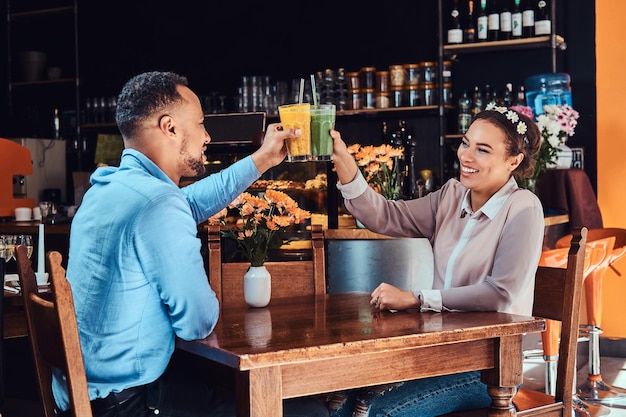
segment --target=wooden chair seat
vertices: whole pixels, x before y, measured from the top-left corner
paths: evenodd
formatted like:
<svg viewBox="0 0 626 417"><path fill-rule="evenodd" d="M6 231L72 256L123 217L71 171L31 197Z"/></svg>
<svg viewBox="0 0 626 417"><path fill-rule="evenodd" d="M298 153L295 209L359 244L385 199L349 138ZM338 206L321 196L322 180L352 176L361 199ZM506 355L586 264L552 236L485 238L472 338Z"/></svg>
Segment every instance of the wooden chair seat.
<svg viewBox="0 0 626 417"><path fill-rule="evenodd" d="M272 299L290 296L321 294L326 293L325 270L325 243L321 225L315 223L311 228L311 236L312 256L311 260L286 261L282 262L266 262L265 265L272 277L271 295ZM219 225L209 225L207 230L208 236L208 264L206 268L208 272L210 284L217 296L220 305L242 304L244 300L243 289L243 275L251 264L247 262L222 262L222 243Z"/></svg>
<svg viewBox="0 0 626 417"><path fill-rule="evenodd" d="M587 228L582 228L574 230L567 257L566 268L559 268L544 266L538 266L535 279L535 287L533 309L533 315L547 319L561 322L561 326L556 384L556 391L554 396L522 387L512 400L517 412L517 416L566 417L571 417L574 404L574 397L573 393L576 370L575 364L578 339L578 331L580 311L579 307L582 296L583 275L587 234ZM473 410L450 413L440 416L451 417L468 417L487 416L490 410L486 409Z"/></svg>
<svg viewBox="0 0 626 417"><path fill-rule="evenodd" d="M46 299L39 292L35 275L28 257L26 246L20 245L15 249L17 266L27 320L28 330L33 356L39 392L45 417L56 417L56 405L52 391L52 368L61 369L66 375L71 409L73 417L91 417L92 413L90 401L71 288L65 276L65 269L61 266L62 256L56 251L48 252L47 259L52 291L48 295L51 299Z"/></svg>

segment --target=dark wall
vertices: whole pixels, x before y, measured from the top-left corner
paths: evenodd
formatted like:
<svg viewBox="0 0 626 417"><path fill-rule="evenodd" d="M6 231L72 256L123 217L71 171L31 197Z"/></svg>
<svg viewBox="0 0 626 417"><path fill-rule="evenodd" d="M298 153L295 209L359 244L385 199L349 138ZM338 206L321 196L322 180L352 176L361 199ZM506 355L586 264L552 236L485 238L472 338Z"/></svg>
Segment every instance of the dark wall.
<svg viewBox="0 0 626 417"><path fill-rule="evenodd" d="M201 2L187 0L171 1L123 1L91 2L79 0L79 35L81 98L116 95L124 82L133 75L148 70L173 70L189 77L191 87L201 96L216 92L232 99L243 75L271 75L272 81L297 79L323 69L344 67L348 71L356 71L365 65L384 69L393 64L437 60L437 0L389 0L372 4L349 0L325 4L309 0L300 2L277 0L249 6L237 1ZM576 134L567 144L585 147L585 167L595 187L596 175L595 28L594 23L595 1L575 5L561 0L557 4L557 32L567 40L568 50L557 52L557 70L571 74L574 105L581 115ZM548 50L529 50L521 52L485 53L459 56L453 65L454 94L458 95L463 87L489 83L504 86L505 82L521 83L528 75L550 71ZM366 132L358 130L359 136L371 131L372 138L379 138L378 123L370 122ZM7 100L2 100L0 116L0 136L2 132ZM0 27L4 36L6 22L3 18ZM444 0L444 9L450 8L451 1ZM4 68L0 68L0 76L5 79ZM0 0L4 10L6 0Z"/></svg>
<svg viewBox="0 0 626 417"><path fill-rule="evenodd" d="M115 0L107 2L95 2L81 5L81 60L85 94L115 92L130 75L150 69L174 70L188 76L193 87L203 95L215 90L233 96L242 75L271 75L274 81L305 77L317 70L344 67L348 70L357 70L364 66L387 67L391 64L436 59L436 28L432 24L437 2L416 2L391 0L372 7L365 7L363 3L352 0L337 2L323 6L317 1L271 1L248 7L237 1L203 2L184 0L175 2L153 1L133 2Z"/></svg>

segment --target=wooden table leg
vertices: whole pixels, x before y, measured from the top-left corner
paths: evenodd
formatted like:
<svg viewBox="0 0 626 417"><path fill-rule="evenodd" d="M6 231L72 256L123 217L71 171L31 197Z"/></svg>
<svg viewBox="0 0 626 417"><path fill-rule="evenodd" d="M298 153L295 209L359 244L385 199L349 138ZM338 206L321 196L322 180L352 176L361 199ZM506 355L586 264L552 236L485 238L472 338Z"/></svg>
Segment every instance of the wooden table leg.
<svg viewBox="0 0 626 417"><path fill-rule="evenodd" d="M516 410L512 402L513 397L516 392L516 387L493 387L488 387L488 392L493 401L488 413L489 417L501 417L516 416Z"/></svg>
<svg viewBox="0 0 626 417"><path fill-rule="evenodd" d="M488 414L491 417L501 417L516 416L516 410L512 400L517 390L517 386L523 383L523 368L522 335L501 337L496 344L496 365L494 369L482 371L481 378L484 383L488 386L488 392L492 399L492 404Z"/></svg>
<svg viewBox="0 0 626 417"><path fill-rule="evenodd" d="M282 377L279 367L269 368L263 368L253 369L247 372L238 373L237 380L237 417L254 417L283 416L282 387Z"/></svg>

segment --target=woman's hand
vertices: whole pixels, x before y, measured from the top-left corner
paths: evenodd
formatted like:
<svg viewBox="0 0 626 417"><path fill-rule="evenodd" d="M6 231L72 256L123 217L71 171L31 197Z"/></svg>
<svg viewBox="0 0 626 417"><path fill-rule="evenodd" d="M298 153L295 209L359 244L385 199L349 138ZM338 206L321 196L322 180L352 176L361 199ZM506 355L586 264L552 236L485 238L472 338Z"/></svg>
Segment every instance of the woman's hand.
<svg viewBox="0 0 626 417"><path fill-rule="evenodd" d="M420 308L420 302L411 291L405 291L386 283L381 283L371 294L371 299L370 304L382 310L382 309L403 310L415 308Z"/></svg>
<svg viewBox="0 0 626 417"><path fill-rule="evenodd" d="M358 172L358 168L352 155L348 151L347 146L341 137L341 134L335 130L331 130L330 134L333 139L333 150L332 161L336 170L338 179L341 184L346 184L354 180Z"/></svg>

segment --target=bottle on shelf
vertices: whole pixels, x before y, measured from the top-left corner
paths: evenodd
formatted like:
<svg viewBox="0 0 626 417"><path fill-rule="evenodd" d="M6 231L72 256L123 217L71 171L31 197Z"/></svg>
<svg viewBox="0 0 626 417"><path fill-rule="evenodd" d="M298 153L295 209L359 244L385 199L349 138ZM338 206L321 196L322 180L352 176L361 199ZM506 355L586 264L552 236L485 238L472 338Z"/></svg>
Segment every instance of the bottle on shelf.
<svg viewBox="0 0 626 417"><path fill-rule="evenodd" d="M529 38L534 36L535 22L535 10L533 6L533 0L525 0L524 6L522 10L522 38Z"/></svg>
<svg viewBox="0 0 626 417"><path fill-rule="evenodd" d="M517 106L527 106L527 104L525 92L525 88L523 84L520 84L518 87L515 102L514 100L514 105Z"/></svg>
<svg viewBox="0 0 626 417"><path fill-rule="evenodd" d="M405 151L407 149L406 147L407 137L408 133L406 127L406 121L402 119L398 121L398 126L396 131L391 134L392 140L391 145L395 147L405 147ZM396 171L396 183L392 185L398 185L400 188L400 190L404 190L404 180L406 177L408 168L406 162L406 151L403 156L398 158L397 165L393 167Z"/></svg>
<svg viewBox="0 0 626 417"><path fill-rule="evenodd" d="M508 6L509 0L503 0L504 5L500 12L500 40L508 40L512 39L512 13Z"/></svg>
<svg viewBox="0 0 626 417"><path fill-rule="evenodd" d="M474 90L472 98L471 110L472 120L475 120L474 119L478 113L480 113L483 109L483 97L479 86L477 84L474 88Z"/></svg>
<svg viewBox="0 0 626 417"><path fill-rule="evenodd" d="M480 0L480 10L477 19L477 25L478 33L477 38L479 42L487 41L488 35L488 19L486 9L486 0Z"/></svg>
<svg viewBox="0 0 626 417"><path fill-rule="evenodd" d="M506 107L509 107L513 105L515 101L514 93L513 92L513 84L509 82L505 84L505 88L502 100L502 105Z"/></svg>
<svg viewBox="0 0 626 417"><path fill-rule="evenodd" d="M537 4L536 14L535 18L534 27L535 36L543 36L551 34L551 21L549 5L549 0L540 0Z"/></svg>
<svg viewBox="0 0 626 417"><path fill-rule="evenodd" d="M463 31L461 25L461 17L460 10L458 4L458 0L454 0L453 8L452 8L450 16L450 24L447 35L447 40L449 44L459 44L463 42Z"/></svg>
<svg viewBox="0 0 626 417"><path fill-rule="evenodd" d="M464 89L462 94L458 101L458 133L462 134L466 133L472 120L471 108L472 104L472 100L469 95L467 89Z"/></svg>
<svg viewBox="0 0 626 417"><path fill-rule="evenodd" d="M500 40L500 14L498 9L496 0L490 0L491 6L488 15L488 41L496 41Z"/></svg>
<svg viewBox="0 0 626 417"><path fill-rule="evenodd" d="M485 106L493 102L494 102L493 91L490 84L486 84L484 90L483 98L483 102L484 106Z"/></svg>
<svg viewBox="0 0 626 417"><path fill-rule="evenodd" d="M468 0L467 24L464 30L464 41L467 43L472 43L476 41L476 31L474 21L474 0Z"/></svg>
<svg viewBox="0 0 626 417"><path fill-rule="evenodd" d="M416 156L417 146L417 141L413 139L412 134L408 133L407 132L404 146L407 151L408 155L406 162L405 174L403 184L403 194L408 199L412 199L418 197L417 188Z"/></svg>
<svg viewBox="0 0 626 417"><path fill-rule="evenodd" d="M336 98L336 109L340 111L347 110L348 108L348 100L347 83L345 71L345 68L338 68L337 72L336 83L336 91L337 95Z"/></svg>
<svg viewBox="0 0 626 417"><path fill-rule="evenodd" d="M388 125L387 123L384 119L381 124L381 139L382 143L386 144L393 145L393 141L390 134L389 135Z"/></svg>
<svg viewBox="0 0 626 417"><path fill-rule="evenodd" d="M513 39L518 39L522 37L522 13L520 7L520 0L514 0L514 5L513 10L511 14L512 30L511 34Z"/></svg>
<svg viewBox="0 0 626 417"><path fill-rule="evenodd" d="M53 138L59 140L57 139L61 139L61 125L60 120L59 109L54 107L53 112Z"/></svg>
<svg viewBox="0 0 626 417"><path fill-rule="evenodd" d="M491 89L490 98L491 96L491 102L498 106L502 106L503 104L503 99L498 89L494 84ZM489 104L486 101L485 104Z"/></svg>

